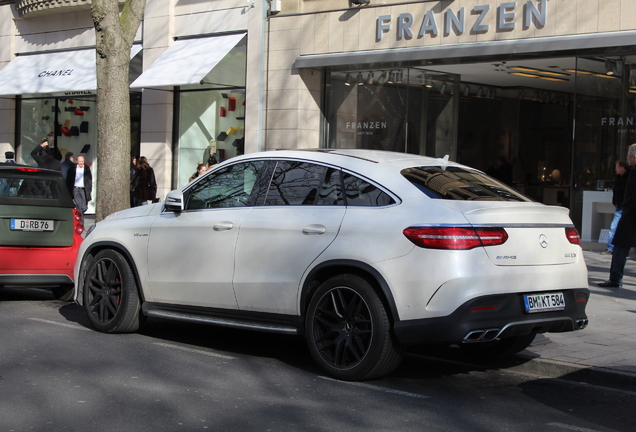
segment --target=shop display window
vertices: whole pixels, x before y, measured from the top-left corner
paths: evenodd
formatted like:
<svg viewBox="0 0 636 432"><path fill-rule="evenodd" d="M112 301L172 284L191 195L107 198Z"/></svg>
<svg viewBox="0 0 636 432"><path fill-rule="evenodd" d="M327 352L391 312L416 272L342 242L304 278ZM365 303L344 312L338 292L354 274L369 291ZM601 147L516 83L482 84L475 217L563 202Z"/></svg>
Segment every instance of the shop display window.
<svg viewBox="0 0 636 432"><path fill-rule="evenodd" d="M384 150L442 157L447 154L454 156L456 147L455 127L457 115L457 102L456 91L458 80L457 76L413 68L354 71L333 71L328 75L329 87L327 106L327 148L359 148Z"/></svg>
<svg viewBox="0 0 636 432"><path fill-rule="evenodd" d="M75 156L83 155L93 175L93 190L97 191L97 163L96 130L96 99L92 95L65 95L56 97L38 98L25 98L21 100L20 107L21 124L20 129L20 141L18 162L30 165L37 165L30 155L31 151L42 142L42 138L48 138L50 150L62 162L67 152L72 152ZM96 192L94 192L87 213L91 214L95 212Z"/></svg>

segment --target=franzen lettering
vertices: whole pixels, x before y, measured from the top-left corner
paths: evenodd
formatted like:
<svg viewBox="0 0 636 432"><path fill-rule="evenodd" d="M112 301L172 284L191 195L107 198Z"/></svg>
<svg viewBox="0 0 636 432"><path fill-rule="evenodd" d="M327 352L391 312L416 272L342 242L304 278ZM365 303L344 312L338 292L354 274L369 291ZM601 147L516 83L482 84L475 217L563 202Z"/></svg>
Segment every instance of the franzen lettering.
<svg viewBox="0 0 636 432"><path fill-rule="evenodd" d="M601 120L601 126L634 126L634 117L602 117Z"/></svg>
<svg viewBox="0 0 636 432"><path fill-rule="evenodd" d="M446 37L454 32L457 36L463 34L466 29L467 16L471 16L472 24L470 31L477 33L485 33L490 31L490 25L484 23L489 22L489 17L492 12L490 5L475 5L468 14L463 6L456 11L446 7L443 12L435 12L439 8L435 6L426 12L419 26L417 37L422 38L426 35L436 37L439 33L438 21L443 24L443 32ZM510 31L516 28L517 11L523 10L523 25L525 30L533 26L539 28L547 25L547 15L548 11L547 0L526 0L524 5L518 6L516 1L501 3L496 9L496 31ZM397 19L397 39L412 39L414 35L412 27L415 23L413 13L401 13ZM382 15L377 18L376 25L376 42L381 41L384 35L391 31L392 15Z"/></svg>
<svg viewBox="0 0 636 432"><path fill-rule="evenodd" d="M388 123L384 122L346 122L345 127L347 129L386 129Z"/></svg>
<svg viewBox="0 0 636 432"><path fill-rule="evenodd" d="M72 74L74 70L75 69L68 69L64 70L59 70L45 71L41 72L38 76L38 78L48 77L63 76L68 76Z"/></svg>

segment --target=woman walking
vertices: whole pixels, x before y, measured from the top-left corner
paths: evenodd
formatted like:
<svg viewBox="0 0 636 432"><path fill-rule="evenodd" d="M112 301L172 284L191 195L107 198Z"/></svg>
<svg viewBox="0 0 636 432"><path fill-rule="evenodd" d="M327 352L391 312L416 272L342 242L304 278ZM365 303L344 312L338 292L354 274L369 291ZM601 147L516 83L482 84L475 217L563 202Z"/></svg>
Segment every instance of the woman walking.
<svg viewBox="0 0 636 432"><path fill-rule="evenodd" d="M145 205L149 201L154 201L156 197L157 187L154 171L150 166L146 157L142 155L138 160L134 183L134 190L135 206Z"/></svg>

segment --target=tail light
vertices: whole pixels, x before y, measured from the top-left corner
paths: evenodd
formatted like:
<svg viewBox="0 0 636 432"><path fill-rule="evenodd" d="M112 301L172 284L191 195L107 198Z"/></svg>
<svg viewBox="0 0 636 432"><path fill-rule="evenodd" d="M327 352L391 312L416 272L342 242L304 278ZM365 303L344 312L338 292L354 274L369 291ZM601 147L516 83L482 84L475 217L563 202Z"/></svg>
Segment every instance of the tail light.
<svg viewBox="0 0 636 432"><path fill-rule="evenodd" d="M503 228L477 228L455 227L409 227L403 231L404 235L417 246L424 248L435 249L458 250L468 250L477 247L499 245L503 244L508 240L508 235Z"/></svg>
<svg viewBox="0 0 636 432"><path fill-rule="evenodd" d="M74 230L77 235L81 235L84 231L84 227L82 223L82 216L78 209L73 209L74 219Z"/></svg>
<svg viewBox="0 0 636 432"><path fill-rule="evenodd" d="M566 227L565 230L565 234L567 238L570 243L576 245L580 245L581 243L580 235L575 227Z"/></svg>

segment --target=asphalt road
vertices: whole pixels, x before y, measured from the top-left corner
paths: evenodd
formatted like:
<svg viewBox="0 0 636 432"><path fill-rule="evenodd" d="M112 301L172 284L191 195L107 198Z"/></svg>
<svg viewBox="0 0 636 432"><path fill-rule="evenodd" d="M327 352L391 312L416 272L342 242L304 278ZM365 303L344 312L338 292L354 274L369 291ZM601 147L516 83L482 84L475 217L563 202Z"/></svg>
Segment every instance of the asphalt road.
<svg viewBox="0 0 636 432"><path fill-rule="evenodd" d="M412 353L388 379L361 383L346 383L327 378L314 366L302 339L291 337L150 319L140 333L127 335L106 335L91 330L82 307L57 301L46 291L37 289L20 290L7 288L0 290L0 431L263 431L475 431L556 432L633 431L636 420L636 388L633 392L470 365L446 358L436 359Z"/></svg>

